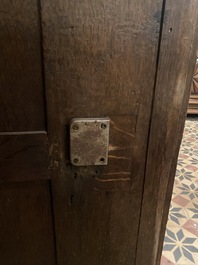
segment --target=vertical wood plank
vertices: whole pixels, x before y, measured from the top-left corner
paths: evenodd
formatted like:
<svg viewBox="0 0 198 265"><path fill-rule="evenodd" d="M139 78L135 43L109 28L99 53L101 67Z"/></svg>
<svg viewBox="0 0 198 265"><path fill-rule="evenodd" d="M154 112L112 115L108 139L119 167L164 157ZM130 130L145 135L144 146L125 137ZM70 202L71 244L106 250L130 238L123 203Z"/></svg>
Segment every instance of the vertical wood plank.
<svg viewBox="0 0 198 265"><path fill-rule="evenodd" d="M159 58L159 66L157 76L156 89L154 99L154 104L151 123L146 171L142 209L136 265L156 265L160 264L161 252L172 191L177 161L178 152L182 137L188 102L191 82L196 58L195 52L198 39L198 8L197 1L193 0L167 0L166 2L163 28Z"/></svg>
<svg viewBox="0 0 198 265"><path fill-rule="evenodd" d="M138 230L148 133L154 82L162 3L161 0L148 1L138 0L79 0L75 1L63 0L42 0L42 14L46 86L48 113L49 136L54 208L57 242L58 264L63 265L89 264L128 265L134 264ZM68 123L72 118L89 117L103 117L110 116L111 120L110 130L109 163L107 167L100 167L75 168L70 165L68 144L69 140L68 129Z"/></svg>
<svg viewBox="0 0 198 265"><path fill-rule="evenodd" d="M49 179L48 162L48 141L46 132L25 132L23 133L14 133L0 134L0 182L21 181L39 180L44 179Z"/></svg>
<svg viewBox="0 0 198 265"><path fill-rule="evenodd" d="M48 144L47 134L45 131L44 94L42 70L41 38L39 0L1 0L0 5L0 120L0 228L0 265L56 265L55 254L54 232L52 211L50 182L45 179L49 179L47 150Z"/></svg>
<svg viewBox="0 0 198 265"><path fill-rule="evenodd" d="M0 230L0 264L5 265L16 265L20 264L37 265L55 265L55 251L53 230L52 217L50 192L49 185L49 181L40 181L34 182L30 181L28 182L8 183L0 184Z"/></svg>
<svg viewBox="0 0 198 265"><path fill-rule="evenodd" d="M5 132L34 131L45 130L44 95L42 77L41 46L40 29L38 2L37 0L19 0L15 1L9 0L0 0L0 56L1 56L0 65L0 131Z"/></svg>

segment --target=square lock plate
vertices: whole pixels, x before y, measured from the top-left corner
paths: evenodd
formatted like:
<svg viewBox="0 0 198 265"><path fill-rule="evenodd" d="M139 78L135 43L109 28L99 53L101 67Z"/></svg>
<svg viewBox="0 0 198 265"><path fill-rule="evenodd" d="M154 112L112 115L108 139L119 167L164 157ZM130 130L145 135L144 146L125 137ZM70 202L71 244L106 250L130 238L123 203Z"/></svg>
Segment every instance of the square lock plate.
<svg viewBox="0 0 198 265"><path fill-rule="evenodd" d="M74 118L70 123L70 157L72 165L79 166L103 165L107 165L108 161L108 154L109 136L110 118Z"/></svg>

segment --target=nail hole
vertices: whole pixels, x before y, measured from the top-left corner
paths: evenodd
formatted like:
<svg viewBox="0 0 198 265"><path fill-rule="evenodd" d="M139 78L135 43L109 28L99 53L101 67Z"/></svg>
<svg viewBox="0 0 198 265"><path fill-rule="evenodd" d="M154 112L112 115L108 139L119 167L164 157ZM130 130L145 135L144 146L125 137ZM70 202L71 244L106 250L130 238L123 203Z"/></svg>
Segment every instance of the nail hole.
<svg viewBox="0 0 198 265"><path fill-rule="evenodd" d="M102 157L101 159L100 157L100 161L103 162L106 160Z"/></svg>
<svg viewBox="0 0 198 265"><path fill-rule="evenodd" d="M74 177L76 180L77 176L77 173L74 173Z"/></svg>
<svg viewBox="0 0 198 265"><path fill-rule="evenodd" d="M172 32L174 30L171 28L170 27L169 32Z"/></svg>

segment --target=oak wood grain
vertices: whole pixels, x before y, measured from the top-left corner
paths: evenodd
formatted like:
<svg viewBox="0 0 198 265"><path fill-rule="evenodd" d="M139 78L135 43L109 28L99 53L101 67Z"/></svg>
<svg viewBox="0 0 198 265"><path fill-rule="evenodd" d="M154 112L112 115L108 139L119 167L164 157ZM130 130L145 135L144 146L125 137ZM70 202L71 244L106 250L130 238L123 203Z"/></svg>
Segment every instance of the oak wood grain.
<svg viewBox="0 0 198 265"><path fill-rule="evenodd" d="M192 0L166 0L165 12L159 58L159 64L155 92L150 134L144 188L142 210L138 243L136 265L156 265L160 264L161 253L171 197L178 156L187 109L191 83L196 57L196 51L198 40L198 6L196 1Z"/></svg>
<svg viewBox="0 0 198 265"><path fill-rule="evenodd" d="M9 0L0 0L0 7L0 62L0 132L9 131L32 131L45 130L44 100L42 74L41 45L39 16L38 1L36 0L19 0L15 1Z"/></svg>
<svg viewBox="0 0 198 265"><path fill-rule="evenodd" d="M48 145L47 136L46 132L24 132L20 133L16 133L0 134L0 182L21 181L35 180L44 179L49 179L48 164L48 153L47 155Z"/></svg>
<svg viewBox="0 0 198 265"><path fill-rule="evenodd" d="M155 0L146 2L141 0L114 1L110 0L79 0L75 1L61 0L52 1L46 0L42 2L42 18L47 101L48 109L48 127L50 151L50 160L57 241L58 265L64 265L88 264L129 265L134 264L139 220L149 124L153 91L160 22L162 1ZM70 165L68 144L69 140L68 129L69 122L72 118L101 117L111 117L110 132L109 159L108 166L74 168Z"/></svg>
<svg viewBox="0 0 198 265"><path fill-rule="evenodd" d="M5 265L17 265L22 264L35 265L55 265L55 254L54 239L52 219L51 202L49 183L48 181L38 181L34 182L30 181L28 182L8 183L0 184L0 204L1 208L0 213L0 264Z"/></svg>

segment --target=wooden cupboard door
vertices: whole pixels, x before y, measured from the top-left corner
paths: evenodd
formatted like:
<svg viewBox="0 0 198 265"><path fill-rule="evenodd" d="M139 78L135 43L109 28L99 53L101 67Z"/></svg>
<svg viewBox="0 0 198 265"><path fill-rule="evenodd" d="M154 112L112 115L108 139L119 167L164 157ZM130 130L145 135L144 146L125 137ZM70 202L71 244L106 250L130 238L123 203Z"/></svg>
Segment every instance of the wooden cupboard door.
<svg viewBox="0 0 198 265"><path fill-rule="evenodd" d="M41 265L46 264L51 265L55 265L55 258L52 210L51 205L51 195L48 168L47 140L42 69L40 18L40 12L37 0L14 1L8 0L2 0L0 3L1 20L0 25L0 49L1 53L0 66L0 210L0 265Z"/></svg>
<svg viewBox="0 0 198 265"><path fill-rule="evenodd" d="M162 7L162 0L147 1L139 0L78 0L74 1L64 0L41 0L44 51L46 95L47 95L49 140L51 173L54 204L58 265L90 264L99 265L103 264L114 265L131 265L135 263L137 239L142 196L150 118L156 70L157 53ZM69 123L72 118L106 117L110 117L110 128L109 161L107 166L99 166L79 167L71 166L69 155Z"/></svg>
<svg viewBox="0 0 198 265"><path fill-rule="evenodd" d="M18 182L0 183L0 205L1 209L0 214L1 221L0 222L0 264L5 265L17 265L28 264L32 265L36 264L41 265L46 264L55 265L55 253L54 249L52 219L51 214L52 214L50 202L51 200L49 189L49 181L26 181L24 182Z"/></svg>
<svg viewBox="0 0 198 265"><path fill-rule="evenodd" d="M175 171L177 155L181 139L188 96L188 86L192 69L191 61L194 57L197 32L198 7L195 0L155 0L151 1L135 0L53 0L27 0L23 1L1 0L0 47L2 54L0 62L0 231L0 264L11 265L33 264L64 265L90 264L99 265L149 265L159 264L165 226ZM71 164L69 153L69 123L74 118L97 118L110 117L110 128L107 166L98 166L76 167Z"/></svg>

